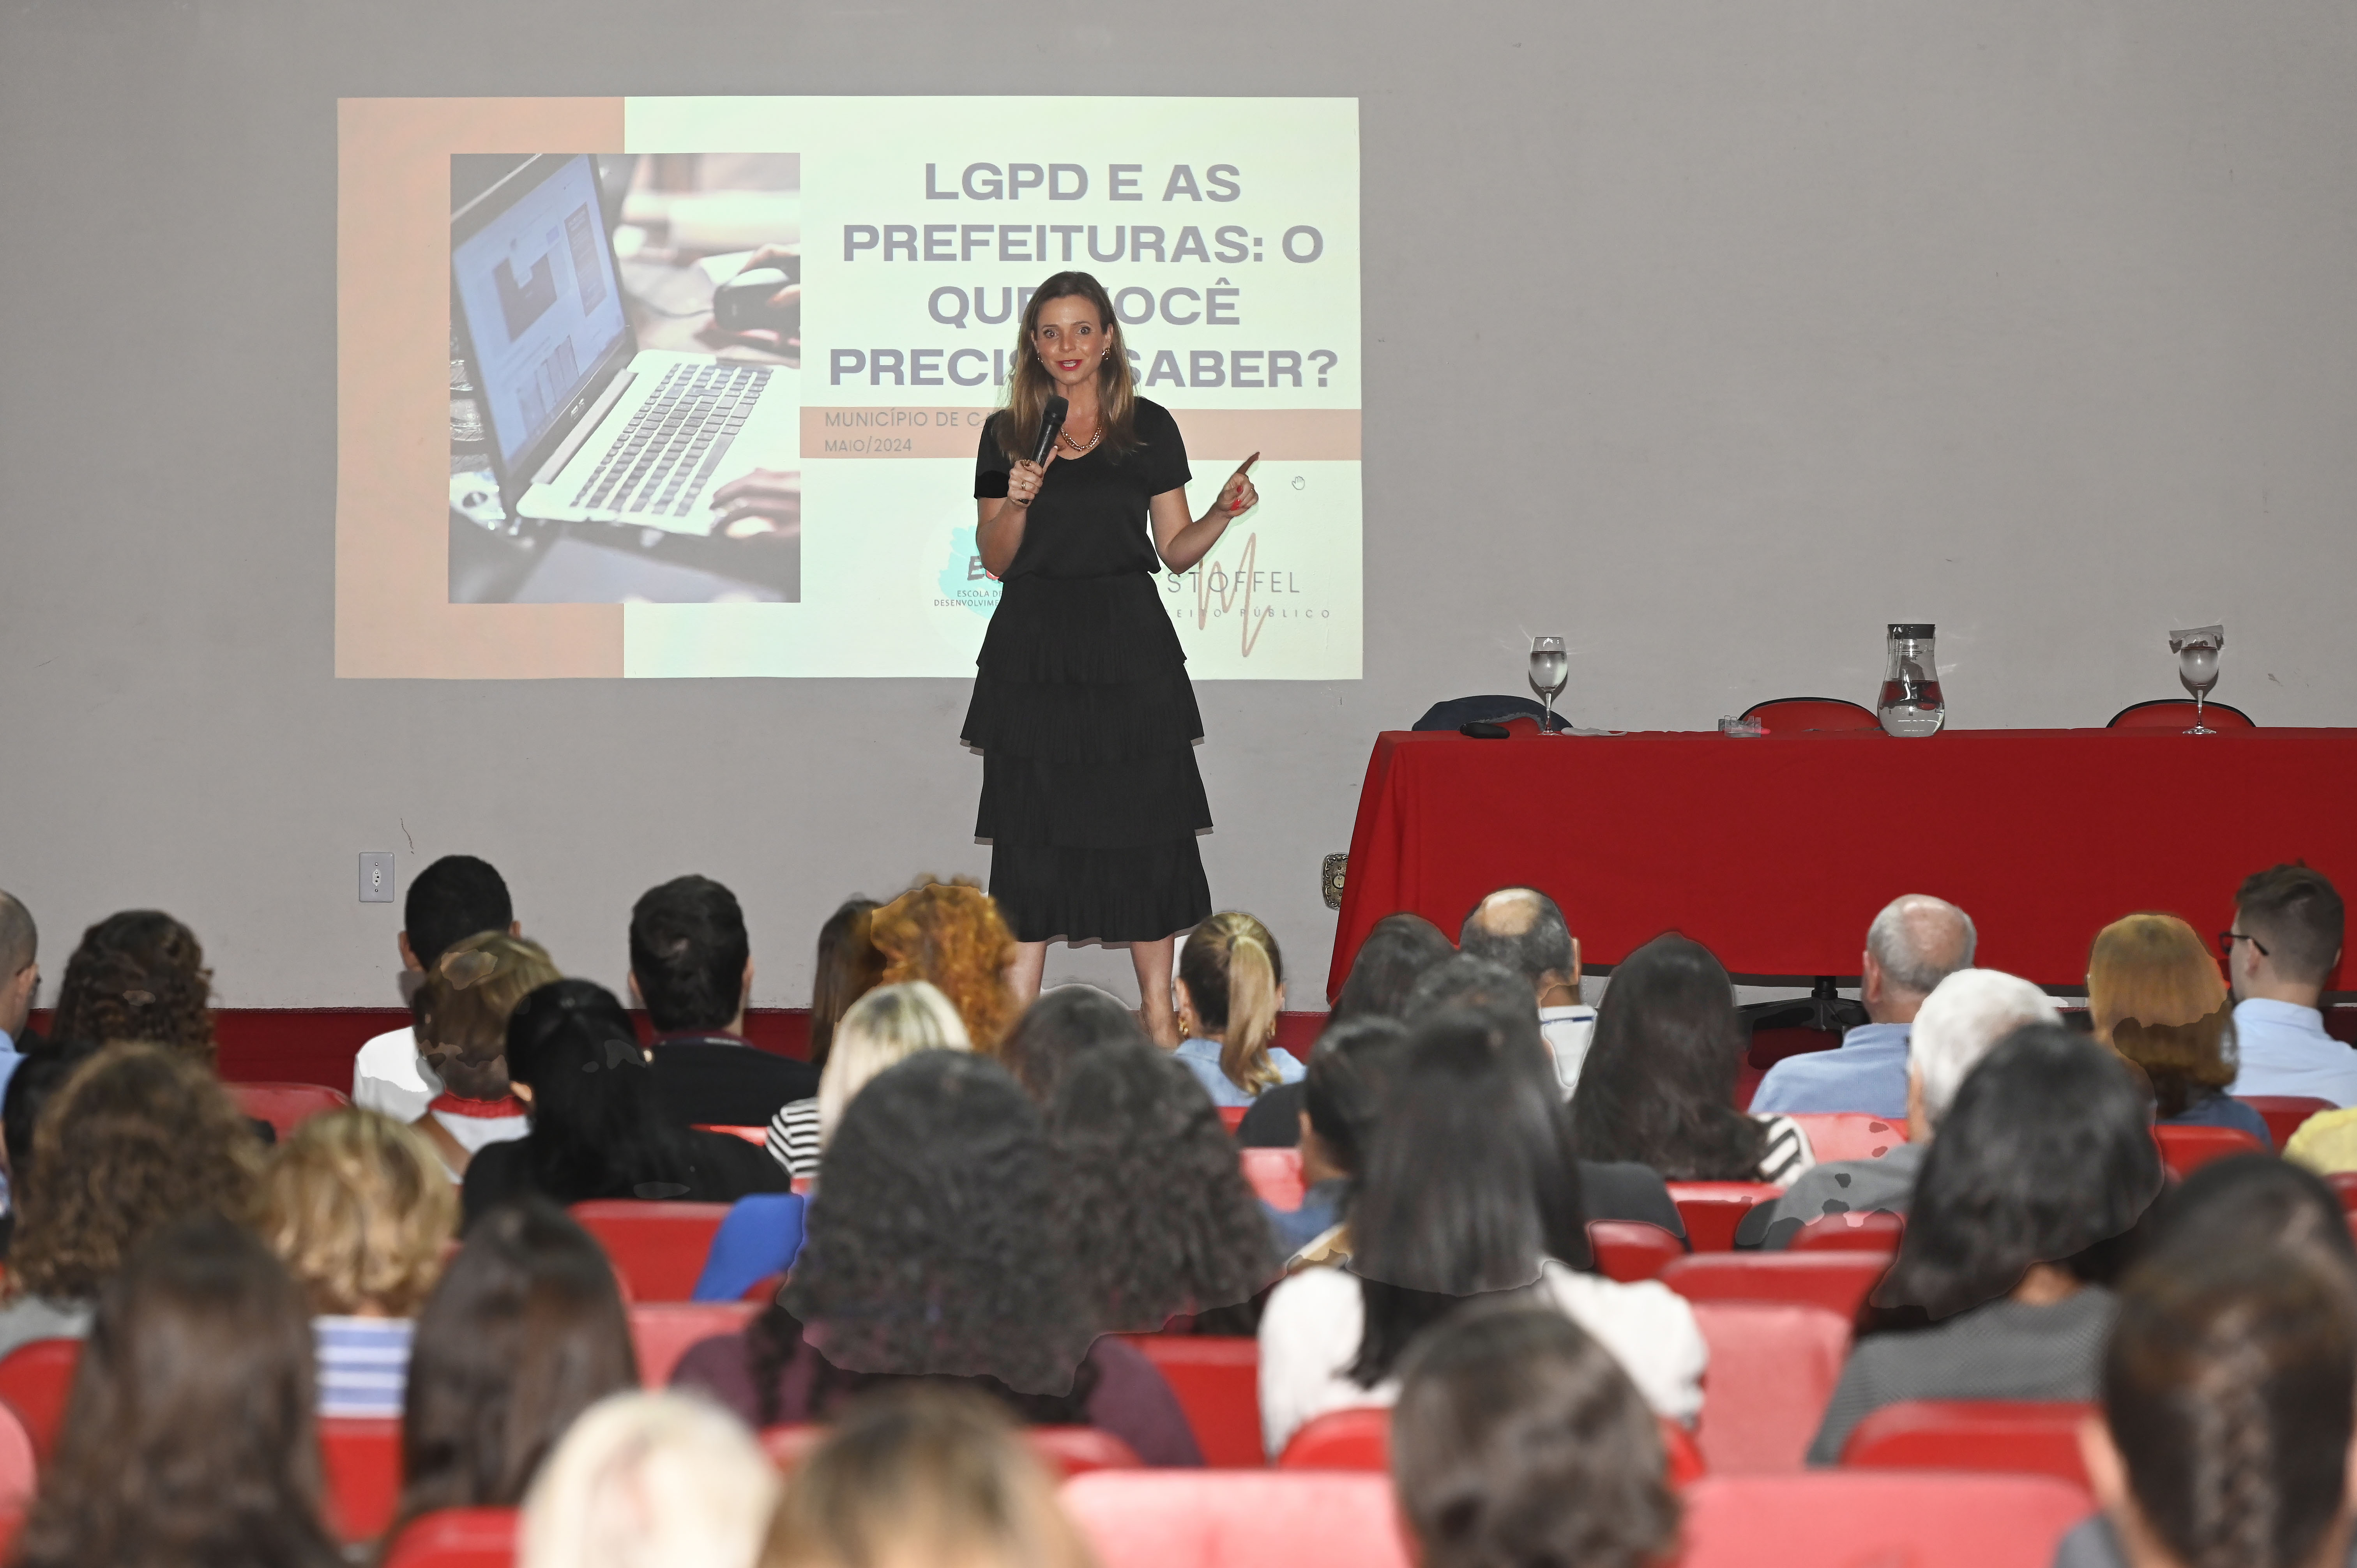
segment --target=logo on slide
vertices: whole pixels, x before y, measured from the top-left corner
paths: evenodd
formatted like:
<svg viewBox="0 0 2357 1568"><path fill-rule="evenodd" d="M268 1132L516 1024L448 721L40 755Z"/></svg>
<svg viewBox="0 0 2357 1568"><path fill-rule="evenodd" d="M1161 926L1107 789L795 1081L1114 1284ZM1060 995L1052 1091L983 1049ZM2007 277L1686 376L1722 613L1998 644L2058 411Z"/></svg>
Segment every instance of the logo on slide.
<svg viewBox="0 0 2357 1568"><path fill-rule="evenodd" d="M1000 585L985 574L975 540L975 530L970 527L953 532L950 556L936 579L941 596L934 601L935 608L961 607L987 618L1000 596Z"/></svg>

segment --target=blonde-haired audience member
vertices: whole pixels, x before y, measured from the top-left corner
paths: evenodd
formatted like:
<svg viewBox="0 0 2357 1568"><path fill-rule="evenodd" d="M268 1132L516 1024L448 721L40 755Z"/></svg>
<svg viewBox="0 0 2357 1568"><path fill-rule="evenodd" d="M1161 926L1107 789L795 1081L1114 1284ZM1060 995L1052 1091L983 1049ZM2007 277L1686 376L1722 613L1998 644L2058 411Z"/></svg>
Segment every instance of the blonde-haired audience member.
<svg viewBox="0 0 2357 1568"><path fill-rule="evenodd" d="M963 1391L914 1386L862 1399L846 1409L820 1446L789 1480L770 1532L762 1568L868 1568L872 1565L958 1564L958 1568L1093 1568L1093 1555L1057 1499L1055 1485L1000 1407L981 1395Z"/></svg>
<svg viewBox="0 0 2357 1568"><path fill-rule="evenodd" d="M2088 966L2089 1007L2094 1036L2142 1069L2156 1092L2156 1120L2165 1123L2227 1126L2244 1132L2271 1147L2269 1130L2256 1111L2225 1092L2237 1075L2233 1003L2214 956L2189 924L2174 915L2138 912L2103 928L2093 943Z"/></svg>
<svg viewBox="0 0 2357 1568"><path fill-rule="evenodd" d="M455 942L426 970L412 999L416 1050L444 1086L414 1124L436 1150L453 1180L462 1178L475 1153L490 1144L522 1139L530 1132L524 1104L511 1093L504 1051L507 1022L524 995L562 977L547 952L536 943L503 931L484 931Z"/></svg>
<svg viewBox="0 0 2357 1568"><path fill-rule="evenodd" d="M317 1352L319 1414L336 1417L396 1417L401 1413L413 1337L413 1318L440 1277L442 1254L456 1228L458 1199L434 1150L418 1133L372 1111L344 1109L310 1117L277 1149L264 1177L262 1232L307 1294Z"/></svg>
<svg viewBox="0 0 2357 1568"><path fill-rule="evenodd" d="M1262 922L1248 914L1232 911L1212 915L1187 934L1174 985L1181 1041L1177 1057L1204 1085L1218 1106L1248 1106L1267 1088L1302 1080L1307 1068L1289 1053L1273 1053L1278 1015L1286 1001L1281 956L1275 940Z"/></svg>
<svg viewBox="0 0 2357 1568"><path fill-rule="evenodd" d="M526 1495L522 1516L518 1568L754 1568L780 1489L775 1469L749 1433L729 1414L702 1399L667 1392L628 1392L609 1396L581 1414L554 1450Z"/></svg>
<svg viewBox="0 0 2357 1568"><path fill-rule="evenodd" d="M796 1179L815 1177L823 1148L853 1097L876 1076L926 1049L971 1050L971 1044L962 1018L944 993L928 982L913 981L870 989L849 1007L834 1027L829 1055L814 1097L787 1103L771 1121L766 1144Z"/></svg>

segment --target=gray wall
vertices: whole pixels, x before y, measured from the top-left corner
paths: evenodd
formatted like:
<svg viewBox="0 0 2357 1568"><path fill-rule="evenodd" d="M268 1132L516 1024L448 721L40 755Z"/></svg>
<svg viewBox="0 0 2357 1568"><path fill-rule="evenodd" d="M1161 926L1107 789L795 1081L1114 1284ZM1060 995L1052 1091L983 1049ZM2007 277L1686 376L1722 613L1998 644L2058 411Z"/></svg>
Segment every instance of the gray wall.
<svg viewBox="0 0 2357 1568"><path fill-rule="evenodd" d="M1871 694L1886 618L1935 619L1959 726L2097 725L2125 702L2176 693L2164 630L2222 618L2230 634L2220 695L2267 724L2357 724L2357 667L2346 654L2357 474L2357 21L2346 6L2299 0L2007 0L1464 4L959 3L769 4L48 0L0 18L0 198L8 261L0 338L0 720L9 739L0 876L43 920L53 976L81 926L119 906L160 904L199 928L229 1005L387 1004L399 908L355 903L355 852L393 848L404 877L440 852L481 852L509 873L524 922L571 969L618 983L628 903L645 885L690 868L732 882L749 904L763 1002L803 1002L815 924L842 895L987 864L969 837L980 763L954 744L963 682L339 682L331 677L335 101L340 95L1085 91L1357 95L1363 126L1368 650L1362 683L1205 685L1215 897L1266 917L1288 948L1297 1004L1316 1004L1335 923L1315 891L1318 856L1344 847L1370 738L1444 695L1518 688L1525 635L1561 630L1576 649L1568 711L1590 725L1693 729L1775 693ZM1054 961L1050 976L1125 972L1103 952Z"/></svg>

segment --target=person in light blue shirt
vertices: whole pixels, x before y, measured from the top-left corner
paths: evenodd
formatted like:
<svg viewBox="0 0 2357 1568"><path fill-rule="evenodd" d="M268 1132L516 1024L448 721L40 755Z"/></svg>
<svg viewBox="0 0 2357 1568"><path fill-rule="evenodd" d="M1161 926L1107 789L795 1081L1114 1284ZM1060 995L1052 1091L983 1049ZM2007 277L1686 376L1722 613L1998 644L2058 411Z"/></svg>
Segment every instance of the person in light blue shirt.
<svg viewBox="0 0 2357 1568"><path fill-rule="evenodd" d="M2324 1099L2343 1109L2357 1104L2357 1052L2327 1033L2320 1009L2323 992L2341 959L2344 929L2344 903L2327 877L2305 865L2277 865L2247 878L2237 891L2235 923L2218 937L2236 1004L2233 1017L2239 1048L2239 1072L2228 1092L2235 1096L2293 1096Z"/></svg>
<svg viewBox="0 0 2357 1568"><path fill-rule="evenodd" d="M1273 935L1254 916L1233 911L1211 915L1189 933L1180 955L1175 990L1180 1039L1177 1058L1201 1081L1217 1106L1249 1106L1267 1087L1301 1080L1307 1069L1290 1052L1273 1051L1277 1020L1285 1001L1281 955Z"/></svg>
<svg viewBox="0 0 2357 1568"><path fill-rule="evenodd" d="M1749 1108L1754 1114L1857 1112L1900 1120L1908 1116L1909 1041L1912 1023L1925 998L1949 975L1972 966L1976 944L1975 927L1963 909L1927 895L1906 895L1887 905L1871 922L1861 962L1860 999L1871 1022L1849 1030L1836 1049L1789 1058L1772 1066L1760 1083Z"/></svg>

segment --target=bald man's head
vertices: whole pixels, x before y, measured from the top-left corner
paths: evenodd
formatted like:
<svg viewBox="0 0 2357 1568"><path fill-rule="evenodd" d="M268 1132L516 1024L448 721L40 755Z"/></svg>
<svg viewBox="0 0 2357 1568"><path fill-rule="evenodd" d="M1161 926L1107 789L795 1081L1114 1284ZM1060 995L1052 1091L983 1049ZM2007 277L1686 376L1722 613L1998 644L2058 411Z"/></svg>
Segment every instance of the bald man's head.
<svg viewBox="0 0 2357 1568"><path fill-rule="evenodd" d="M1460 932L1459 951L1501 965L1521 976L1538 993L1569 985L1571 995L1552 998L1557 1002L1577 1003L1577 958L1576 946L1559 907L1544 894L1528 887L1508 887L1490 894L1468 915ZM1542 993L1542 1005L1550 1001Z"/></svg>
<svg viewBox="0 0 2357 1568"><path fill-rule="evenodd" d="M1878 1022L1910 1022L1923 1000L1949 975L1973 966L1977 937L1969 916L1953 905L1930 895L1907 895L1892 901L1878 913L1868 929L1867 949L1866 1002L1870 1015Z"/></svg>

